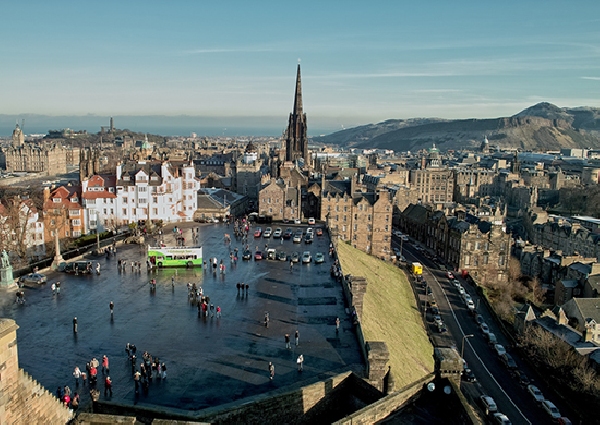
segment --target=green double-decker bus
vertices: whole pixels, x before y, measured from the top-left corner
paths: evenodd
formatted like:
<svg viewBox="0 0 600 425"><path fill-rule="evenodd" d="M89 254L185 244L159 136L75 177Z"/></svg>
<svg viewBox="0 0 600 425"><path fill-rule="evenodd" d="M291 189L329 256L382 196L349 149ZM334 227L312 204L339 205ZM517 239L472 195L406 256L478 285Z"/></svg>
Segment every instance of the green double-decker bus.
<svg viewBox="0 0 600 425"><path fill-rule="evenodd" d="M202 247L148 247L148 259L153 268L178 267L184 267L188 268L197 267L202 267Z"/></svg>

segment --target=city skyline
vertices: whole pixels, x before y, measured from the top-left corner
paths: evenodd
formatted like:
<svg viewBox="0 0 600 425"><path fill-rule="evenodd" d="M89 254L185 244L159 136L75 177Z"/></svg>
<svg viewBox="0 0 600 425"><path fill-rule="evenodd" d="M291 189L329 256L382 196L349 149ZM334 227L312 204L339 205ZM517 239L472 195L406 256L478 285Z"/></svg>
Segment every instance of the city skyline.
<svg viewBox="0 0 600 425"><path fill-rule="evenodd" d="M600 33L597 29L600 5L591 1L579 2L577 9L553 0L541 6L535 2L476 3L468 4L383 2L368 5L363 2L320 2L250 4L243 2L164 4L160 2L109 2L73 5L69 2L26 1L3 4L5 20L0 28L0 52L5 59L0 82L1 103L0 114L91 115L186 115L212 117L254 117L270 121L280 115L282 130L292 109L296 63L301 60L304 101L309 131L312 124L336 129L394 118L429 117L456 118L480 118L512 115L537 102L546 101L562 106L600 106L597 94L600 86Z"/></svg>

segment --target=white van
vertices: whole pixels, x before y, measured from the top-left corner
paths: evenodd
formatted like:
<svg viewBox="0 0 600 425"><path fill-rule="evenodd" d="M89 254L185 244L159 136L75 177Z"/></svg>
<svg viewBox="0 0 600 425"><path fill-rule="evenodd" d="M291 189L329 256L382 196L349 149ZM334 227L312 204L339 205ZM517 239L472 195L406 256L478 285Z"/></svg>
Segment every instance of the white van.
<svg viewBox="0 0 600 425"><path fill-rule="evenodd" d="M548 400L544 400L542 403L542 407L547 414L551 416L553 420L558 420L561 416L561 415L558 409L552 402Z"/></svg>

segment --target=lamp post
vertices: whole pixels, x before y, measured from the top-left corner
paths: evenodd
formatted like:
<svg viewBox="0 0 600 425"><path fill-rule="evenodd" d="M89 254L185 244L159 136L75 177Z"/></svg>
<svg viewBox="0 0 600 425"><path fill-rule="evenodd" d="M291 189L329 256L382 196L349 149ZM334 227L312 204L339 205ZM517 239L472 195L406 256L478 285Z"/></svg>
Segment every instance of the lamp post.
<svg viewBox="0 0 600 425"><path fill-rule="evenodd" d="M468 334L470 335L464 335L462 338L461 355L461 359L464 359L464 351L465 339L470 338L474 336L473 334Z"/></svg>

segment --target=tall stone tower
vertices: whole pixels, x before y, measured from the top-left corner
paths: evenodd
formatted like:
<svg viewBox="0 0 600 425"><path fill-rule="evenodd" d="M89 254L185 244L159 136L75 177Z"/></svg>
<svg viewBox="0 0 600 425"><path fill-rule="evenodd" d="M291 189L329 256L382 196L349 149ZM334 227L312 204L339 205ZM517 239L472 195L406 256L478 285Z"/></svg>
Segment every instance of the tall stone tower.
<svg viewBox="0 0 600 425"><path fill-rule="evenodd" d="M301 77L301 73L300 64L298 64L293 112L290 115L287 129L285 133L286 147L286 161L295 161L301 158L305 161L305 165L309 162L308 151L307 128L307 122L306 115L303 111Z"/></svg>

